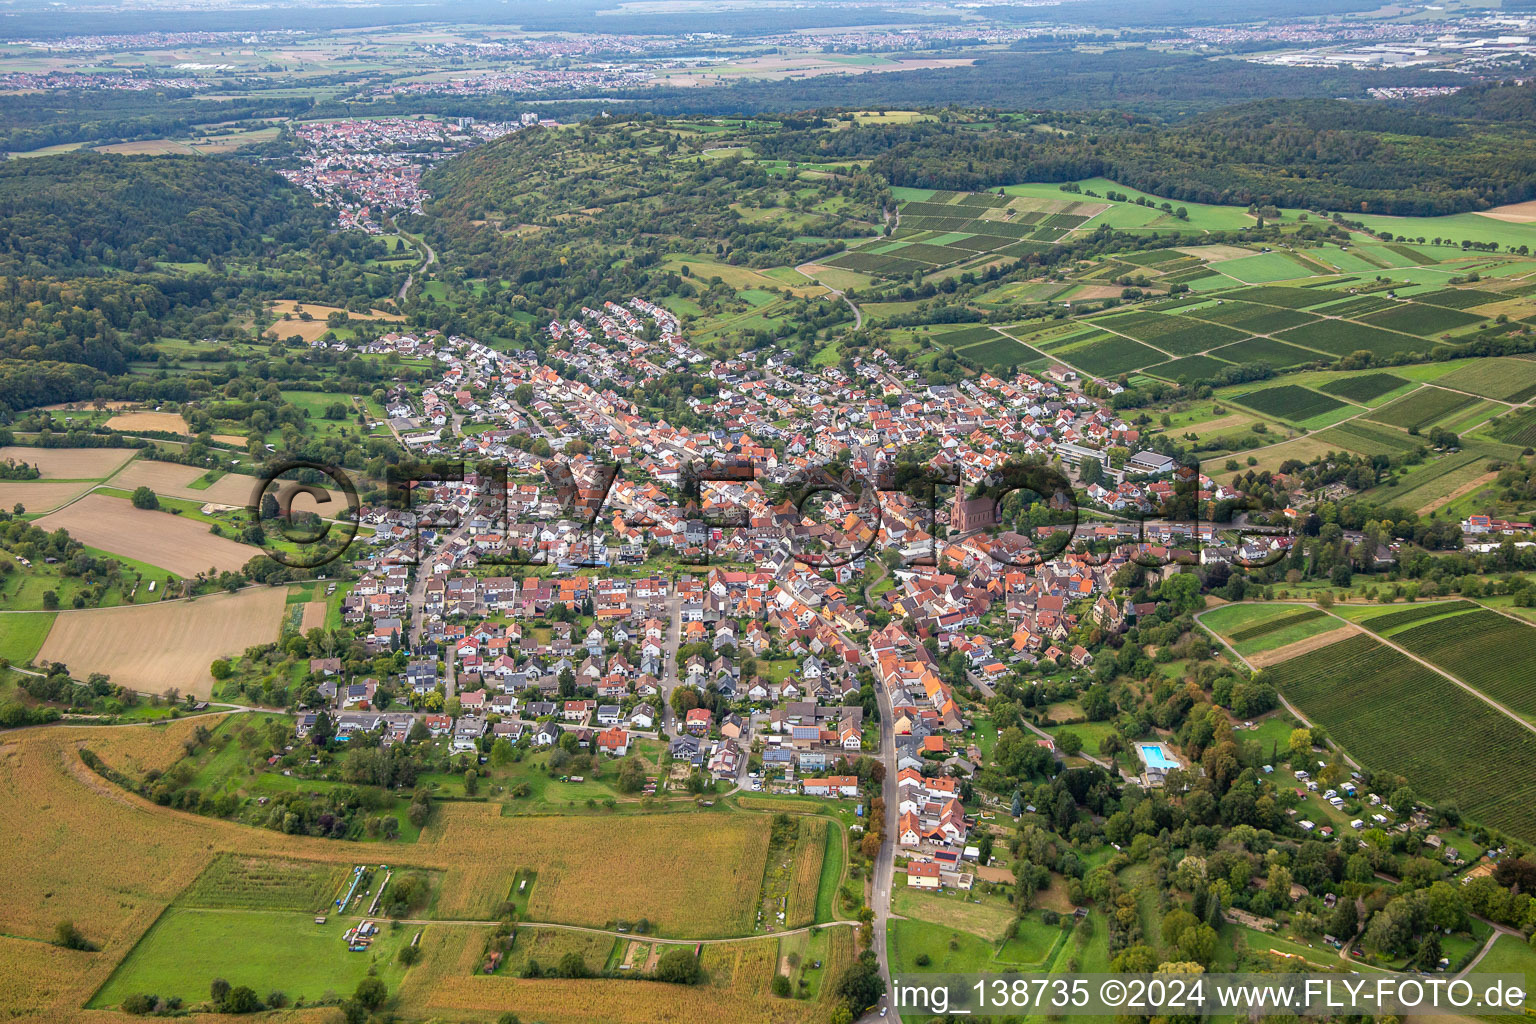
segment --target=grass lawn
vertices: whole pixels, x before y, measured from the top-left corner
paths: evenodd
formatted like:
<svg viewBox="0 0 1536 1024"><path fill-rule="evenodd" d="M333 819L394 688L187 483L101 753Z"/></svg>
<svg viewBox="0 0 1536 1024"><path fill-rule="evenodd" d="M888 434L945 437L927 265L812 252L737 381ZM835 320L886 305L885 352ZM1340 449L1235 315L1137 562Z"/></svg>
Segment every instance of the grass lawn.
<svg viewBox="0 0 1536 1024"><path fill-rule="evenodd" d="M974 902L973 894L947 889L940 892L933 892L914 889L907 886L904 878L899 878L893 896L893 911L899 915L964 931L992 942L1001 940L1013 916L1012 908L1004 904L990 901Z"/></svg>
<svg viewBox="0 0 1536 1024"><path fill-rule="evenodd" d="M838 918L837 895L845 870L844 839L845 831L840 823L830 823L826 831L826 846L818 888L815 916L816 922L826 922Z"/></svg>
<svg viewBox="0 0 1536 1024"><path fill-rule="evenodd" d="M13 664L22 665L29 664L37 654L47 636L56 616L55 612L19 612L0 615L0 658L5 658Z"/></svg>
<svg viewBox="0 0 1536 1024"><path fill-rule="evenodd" d="M1513 936L1502 935L1497 940L1489 952L1477 966L1477 973L1505 974L1503 973L1524 974L1527 979L1527 989L1536 976L1536 950L1527 943Z"/></svg>
<svg viewBox="0 0 1536 1024"><path fill-rule="evenodd" d="M404 973L395 958L398 949L409 942L416 929L406 927L396 931L386 927L369 952L350 953L342 937L350 923L334 917L325 925L314 925L312 915L295 913L172 909L167 911L139 942L88 1005L95 1008L118 1005L126 996L138 993L180 997L190 1005L206 1000L212 978L224 978L233 986L248 985L263 999L273 991L282 991L291 999L315 1000L330 992L348 995L376 963L379 975L393 992Z"/></svg>
<svg viewBox="0 0 1536 1024"><path fill-rule="evenodd" d="M979 973L993 969L994 945L969 933L910 919L893 919L889 922L888 943L892 974L925 972L944 973ZM926 956L928 962L922 965L918 963L919 956Z"/></svg>

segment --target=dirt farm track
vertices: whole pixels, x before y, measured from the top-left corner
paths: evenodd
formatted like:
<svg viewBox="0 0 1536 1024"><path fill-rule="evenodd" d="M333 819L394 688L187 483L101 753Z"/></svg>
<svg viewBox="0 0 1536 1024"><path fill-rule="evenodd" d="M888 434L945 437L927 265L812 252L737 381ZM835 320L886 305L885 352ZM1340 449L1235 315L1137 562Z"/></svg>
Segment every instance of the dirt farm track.
<svg viewBox="0 0 1536 1024"><path fill-rule="evenodd" d="M38 660L63 662L78 679L98 671L108 674L115 683L146 692L160 693L171 687L206 698L211 692L210 662L220 657L241 652L247 647L277 639L286 598L285 587L263 587L193 599L111 608L59 612L38 656Z"/></svg>

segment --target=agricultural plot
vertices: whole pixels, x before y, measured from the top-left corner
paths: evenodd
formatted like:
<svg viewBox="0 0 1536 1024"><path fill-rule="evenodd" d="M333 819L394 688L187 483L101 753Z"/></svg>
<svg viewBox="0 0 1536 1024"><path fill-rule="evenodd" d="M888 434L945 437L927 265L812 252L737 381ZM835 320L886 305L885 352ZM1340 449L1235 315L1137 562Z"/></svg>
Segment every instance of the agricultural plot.
<svg viewBox="0 0 1536 1024"><path fill-rule="evenodd" d="M0 461L11 461L36 466L40 472L42 481L67 481L99 480L109 476L136 454L132 449L96 448L36 448L10 445L0 448Z"/></svg>
<svg viewBox="0 0 1536 1024"><path fill-rule="evenodd" d="M922 273L994 254L1016 256L1042 249L1088 219L1084 214L1063 212L1084 207L1098 209L1090 204L1065 203L1055 200L1016 199L985 193L951 194L940 192L929 198L900 204L901 228L894 237L829 259L825 265L881 276L895 276Z"/></svg>
<svg viewBox="0 0 1536 1024"><path fill-rule="evenodd" d="M1051 350L1052 357L1068 362L1079 369L1096 377L1115 377L1163 361L1163 354L1138 342L1125 338L1111 336L1097 340L1075 341L1069 345Z"/></svg>
<svg viewBox="0 0 1536 1024"><path fill-rule="evenodd" d="M1308 608L1294 611L1234 631L1228 634L1228 638L1238 643L1254 639L1296 624L1324 617L1324 613L1317 609Z"/></svg>
<svg viewBox="0 0 1536 1024"><path fill-rule="evenodd" d="M1245 334L1227 327L1186 317L1167 316L1148 312L1136 312L1130 314L1092 321L1098 327L1154 345L1176 356L1193 354L1242 340Z"/></svg>
<svg viewBox="0 0 1536 1024"><path fill-rule="evenodd" d="M1364 321L1373 325L1425 337L1463 327L1480 322L1483 317L1453 309L1408 302L1399 303L1388 309L1359 317Z"/></svg>
<svg viewBox="0 0 1536 1024"><path fill-rule="evenodd" d="M1437 665L1518 713L1529 716L1536 715L1536 675L1530 668L1536 661L1536 628L1489 610L1477 610L1434 620L1393 634L1392 642Z"/></svg>
<svg viewBox="0 0 1536 1024"><path fill-rule="evenodd" d="M1305 277L1317 272L1319 268L1306 265L1288 253L1269 252L1218 262L1212 265L1219 272L1245 284L1262 284Z"/></svg>
<svg viewBox="0 0 1536 1024"><path fill-rule="evenodd" d="M1477 360L1460 367L1437 379L1436 383L1445 387L1468 392L1496 400L1517 402L1526 400L1536 393L1536 361L1505 357L1494 357Z"/></svg>
<svg viewBox="0 0 1536 1024"><path fill-rule="evenodd" d="M517 929L513 944L497 973L520 977L534 961L543 969L553 968L565 957L573 954L581 958L588 971L595 973L602 970L615 944L613 936L570 931L561 929L526 927Z"/></svg>
<svg viewBox="0 0 1536 1024"><path fill-rule="evenodd" d="M1523 447L1536 446L1536 408L1522 408L1514 411L1500 418L1484 428L1483 432L1499 441Z"/></svg>
<svg viewBox="0 0 1536 1024"><path fill-rule="evenodd" d="M1289 421L1305 420L1343 408L1344 404L1328 396L1294 385L1282 385L1236 396L1233 400L1264 414Z"/></svg>
<svg viewBox="0 0 1536 1024"><path fill-rule="evenodd" d="M751 933L769 850L769 822L761 815L716 813L705 822L690 814L633 815L618 819L575 817L503 817L497 804L445 803L434 811L438 825L423 835L424 853L453 864L445 874L436 910L441 916L486 920L509 891L519 866L536 867L539 879L530 897L528 915L536 920L603 927L619 919L648 919L661 935L680 932L699 937Z"/></svg>
<svg viewBox="0 0 1536 1024"><path fill-rule="evenodd" d="M1339 424L1315 435L1320 439L1344 449L1366 456L1385 455L1399 455L1413 450L1419 444L1416 440L1398 432L1368 424L1357 419Z"/></svg>
<svg viewBox="0 0 1536 1024"><path fill-rule="evenodd" d="M973 344L958 350L957 354L961 355L990 370L1002 370L1048 359L1045 355L1011 338L998 336L991 340Z"/></svg>
<svg viewBox="0 0 1536 1024"><path fill-rule="evenodd" d="M23 612L18 611L0 615L0 655L15 665L27 665L33 661L51 629L57 613L49 611Z"/></svg>
<svg viewBox="0 0 1536 1024"><path fill-rule="evenodd" d="M807 817L801 819L794 854L790 891L786 909L785 927L798 928L812 923L815 919L824 858L826 853L828 838L827 820L821 818Z"/></svg>
<svg viewBox="0 0 1536 1024"><path fill-rule="evenodd" d="M1210 355L1236 363L1267 363L1275 369L1285 369L1295 366L1322 361L1326 358L1318 353L1310 351L1270 338L1253 338L1213 350Z"/></svg>
<svg viewBox="0 0 1536 1024"><path fill-rule="evenodd" d="M1413 295L1414 302L1459 310L1499 301L1506 297L1497 293L1471 288L1448 288L1440 290Z"/></svg>
<svg viewBox="0 0 1536 1024"><path fill-rule="evenodd" d="M260 481L256 477L233 473L226 473L200 488L195 486L205 474L198 468L167 462L141 460L134 462L116 476L112 483L113 487L130 491L139 486L148 486L159 495L203 503L209 502L236 507L243 507L249 504Z"/></svg>
<svg viewBox="0 0 1536 1024"><path fill-rule="evenodd" d="M1393 307L1395 301L1382 295L1360 295L1336 302L1331 302L1323 306L1314 308L1314 312L1328 316L1353 317Z"/></svg>
<svg viewBox="0 0 1536 1024"><path fill-rule="evenodd" d="M1279 338L1342 357L1361 350L1384 356L1400 352L1426 352L1432 345L1427 340L1345 320L1320 320L1310 324L1280 333Z"/></svg>
<svg viewBox="0 0 1536 1024"><path fill-rule="evenodd" d="M1528 840L1536 837L1536 735L1443 677L1362 633L1310 652L1268 670L1279 690L1366 766L1403 775L1420 796L1433 803L1455 802L1467 817Z"/></svg>
<svg viewBox="0 0 1536 1024"><path fill-rule="evenodd" d="M1470 611L1478 607L1474 602L1460 600L1455 601L1413 605L1405 608L1369 616L1361 620L1361 624L1375 632L1384 634L1396 627L1428 618L1459 612Z"/></svg>
<svg viewBox="0 0 1536 1024"><path fill-rule="evenodd" d="M1427 511L1443 503L1446 498L1484 474L1489 455L1474 451L1462 451L1439 457L1425 466L1416 468L1402 477L1396 487L1381 485L1361 493L1370 499L1410 510Z"/></svg>
<svg viewBox="0 0 1536 1024"><path fill-rule="evenodd" d="M1303 309L1341 297L1339 292L1319 288L1314 289L1278 286L1264 286L1238 289L1223 295L1226 297L1290 309Z"/></svg>
<svg viewBox="0 0 1536 1024"><path fill-rule="evenodd" d="M990 327L982 325L962 328L935 334L928 338L930 344L935 347L948 347L959 348L969 345L994 340L999 337L998 333Z"/></svg>
<svg viewBox="0 0 1536 1024"><path fill-rule="evenodd" d="M404 973L394 956L412 933L384 929L368 954L350 953L341 936L346 926L339 921L320 926L303 914L172 908L166 911L87 1006L97 1008L117 1005L130 995L146 993L180 997L189 1004L206 999L211 978L222 977L234 986L245 985L264 995L276 989L294 998L317 999L328 991L350 991L374 968L392 989Z"/></svg>
<svg viewBox="0 0 1536 1024"><path fill-rule="evenodd" d="M238 909L288 911L313 914L325 912L349 873L344 865L224 853L213 861L177 901L178 906L208 909Z"/></svg>
<svg viewBox="0 0 1536 1024"><path fill-rule="evenodd" d="M399 993L401 1014L410 1019L493 1020L505 1012L550 1024L805 1024L826 1019L827 1008L810 1001L770 998L768 987L778 967L779 941L773 938L704 945L699 959L707 980L696 986L651 984L623 978L522 980L505 970L488 976L475 970L490 930L427 928L422 938L423 962L409 971Z"/></svg>
<svg viewBox="0 0 1536 1024"><path fill-rule="evenodd" d="M1388 373L1370 373L1319 384L1318 389L1332 395L1354 402L1363 404L1408 384L1408 381Z"/></svg>
<svg viewBox="0 0 1536 1024"><path fill-rule="evenodd" d="M1426 386L1368 414L1364 418L1380 423L1406 428L1422 429L1474 403L1475 399L1463 394L1430 386Z"/></svg>
<svg viewBox="0 0 1536 1024"><path fill-rule="evenodd" d="M1145 372L1172 381L1195 381L1212 379L1223 370L1229 368L1232 364L1215 357L1203 355L1198 355L1170 361L1146 368Z"/></svg>
<svg viewBox="0 0 1536 1024"><path fill-rule="evenodd" d="M40 528L50 531L61 528L89 546L163 568L186 578L213 568L218 571L238 571L261 550L211 533L206 524L165 512L138 509L125 500L95 492L37 521Z"/></svg>
<svg viewBox="0 0 1536 1024"><path fill-rule="evenodd" d="M60 612L37 657L65 663L82 678L93 672L107 673L114 683L144 692L160 693L171 687L207 698L214 684L208 668L213 660L277 638L287 593L281 588L252 588L232 594L217 594L193 600Z"/></svg>
<svg viewBox="0 0 1536 1024"><path fill-rule="evenodd" d="M1282 309L1239 301L1226 301L1185 312L1185 316L1237 328L1246 332L1260 334L1271 334L1312 322L1315 317L1289 309Z"/></svg>

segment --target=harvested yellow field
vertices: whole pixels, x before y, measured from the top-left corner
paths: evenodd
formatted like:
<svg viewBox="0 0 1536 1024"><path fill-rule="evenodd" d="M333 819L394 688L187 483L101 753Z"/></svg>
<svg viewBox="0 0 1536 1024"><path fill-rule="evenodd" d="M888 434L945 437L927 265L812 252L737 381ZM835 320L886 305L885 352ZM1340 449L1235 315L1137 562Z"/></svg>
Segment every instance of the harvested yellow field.
<svg viewBox="0 0 1536 1024"><path fill-rule="evenodd" d="M6 899L0 902L0 958L14 968L0 985L0 1003L7 1015L62 1022L81 1020L81 1009L170 903L224 853L352 865L366 848L396 865L445 871L439 917L455 917L452 907L473 904L475 895L453 891L490 856L538 869L535 895L550 877L551 900L610 906L606 912L632 918L646 906L640 892L659 883L666 899L684 891L694 902L671 904L667 921L691 935L698 915L743 885L731 869L767 830L763 816L718 810L617 818L557 817L500 818L495 805L439 804L417 844L357 845L248 827L159 806L104 780L81 761L80 748L87 748L108 764L166 765L173 761L188 728L216 721L202 717L161 726L53 727L13 732L0 747L0 871L7 879ZM489 928L454 924L425 926L422 963L410 970L399 990L400 1010L410 1016L481 1021L509 1009L552 1024L586 1021L810 1024L819 1011L801 1002L766 998L779 943L771 938L706 944L702 960L709 980L696 988L638 984L629 980L533 981L473 974ZM98 953L72 953L47 944L58 921L67 919L102 948ZM89 1017L113 1024L133 1018L94 1010ZM698 876L681 891L669 880L680 873ZM487 894L490 903L505 897L504 891Z"/></svg>
<svg viewBox="0 0 1536 1024"><path fill-rule="evenodd" d="M323 628L325 622L327 609L326 601L322 599L305 603L299 630L305 633L309 630L315 628Z"/></svg>
<svg viewBox="0 0 1536 1024"><path fill-rule="evenodd" d="M226 474L204 489L193 488L191 484L203 475L204 471L196 467L141 459L130 465L114 478L111 486L129 491L139 486L148 486L159 495L174 497L199 502L209 502L245 508L258 484L257 478L233 473Z"/></svg>
<svg viewBox="0 0 1536 1024"><path fill-rule="evenodd" d="M396 323L404 322L404 318L401 314L387 313L376 309L367 314L354 313L337 307L282 300L272 303L271 310L278 318L268 329L284 339L296 334L307 342L316 341L329 330L325 320L332 312L347 312L350 319ZM306 321L299 318L299 311L307 313L313 318ZM284 319L285 313L290 318Z"/></svg>
<svg viewBox="0 0 1536 1024"><path fill-rule="evenodd" d="M1230 457L1236 459L1245 471L1251 467L1256 473L1265 471L1278 472L1280 465L1292 459L1308 462L1330 451L1337 451L1339 446L1326 443L1311 436L1307 436L1249 451L1233 453ZM1256 459L1256 464L1250 467L1246 460L1250 454Z"/></svg>
<svg viewBox="0 0 1536 1024"><path fill-rule="evenodd" d="M94 485L89 482L66 483L0 481L0 509L10 512L16 504L22 505L27 512L47 512L57 508Z"/></svg>
<svg viewBox="0 0 1536 1024"><path fill-rule="evenodd" d="M214 729L226 715L198 715L171 721L163 725L106 730L86 736L86 745L106 766L131 778L141 780L149 771L164 772L185 754L184 742L199 728Z"/></svg>
<svg viewBox="0 0 1536 1024"><path fill-rule="evenodd" d="M104 424L109 428L129 432L137 430L159 431L185 434L189 432L188 424L180 413L140 411L136 412L120 412L109 418Z"/></svg>
<svg viewBox="0 0 1536 1024"><path fill-rule="evenodd" d="M248 442L248 438L240 435L220 434L211 434L213 440L219 442L244 447Z"/></svg>
<svg viewBox="0 0 1536 1024"><path fill-rule="evenodd" d="M1485 211L1476 211L1479 215L1504 222L1523 224L1536 223L1536 201L1528 201L1496 207Z"/></svg>
<svg viewBox="0 0 1536 1024"><path fill-rule="evenodd" d="M441 916L485 920L507 896L518 867L535 867L539 875L530 897L528 916L534 920L602 927L621 919L648 918L658 935L721 936L749 932L766 865L769 835L765 819L756 815L672 814L626 816L622 819L575 817L556 819L501 816L499 805L445 802L438 807L430 841L460 866L448 869L438 907Z"/></svg>
<svg viewBox="0 0 1536 1024"><path fill-rule="evenodd" d="M187 578L214 568L219 571L237 571L260 552L258 548L211 534L206 523L159 511L136 509L129 501L103 494L92 494L35 522L43 530L67 529L72 536L88 545L162 568Z"/></svg>
<svg viewBox="0 0 1536 1024"><path fill-rule="evenodd" d="M353 844L282 835L159 807L109 783L83 765L77 747L113 747L122 731L146 734L139 756L156 761L167 757L149 750L148 736L180 749L178 735L160 727L131 726L85 729L63 726L14 734L12 741L0 746L0 826L8 840L0 846L0 871L6 879L6 899L0 904L0 956L12 969L0 986L0 1003L6 1014L60 1022L80 1020L80 1010L170 902L222 851L295 856L331 863L350 864L358 851ZM68 919L102 949L98 953L73 954L46 943L59 921ZM91 1018L112 1021L135 1018L92 1012Z"/></svg>
<svg viewBox="0 0 1536 1024"><path fill-rule="evenodd" d="M7 446L0 449L0 460L7 460L36 466L41 471L41 480L99 480L108 476L128 461L136 453L131 449L95 448L42 448Z"/></svg>
<svg viewBox="0 0 1536 1024"><path fill-rule="evenodd" d="M113 144L95 147L96 152L129 155L161 155L176 154L183 155L197 152L192 148L181 141L165 138Z"/></svg>
<svg viewBox="0 0 1536 1024"><path fill-rule="evenodd" d="M263 587L183 601L59 612L37 659L65 663L79 679L93 672L107 673L114 683L145 692L160 693L172 686L208 698L213 682L208 670L211 661L278 638L285 601L285 589Z"/></svg>
<svg viewBox="0 0 1536 1024"><path fill-rule="evenodd" d="M422 936L423 960L407 976L399 991L401 1010L405 1015L480 1021L506 1011L552 1024L799 1024L825 1018L825 1008L807 1002L770 998L767 993L777 962L778 940L763 939L705 945L701 958L708 979L698 986L647 984L625 979L520 979L504 975L488 976L474 972L486 933L428 926Z"/></svg>

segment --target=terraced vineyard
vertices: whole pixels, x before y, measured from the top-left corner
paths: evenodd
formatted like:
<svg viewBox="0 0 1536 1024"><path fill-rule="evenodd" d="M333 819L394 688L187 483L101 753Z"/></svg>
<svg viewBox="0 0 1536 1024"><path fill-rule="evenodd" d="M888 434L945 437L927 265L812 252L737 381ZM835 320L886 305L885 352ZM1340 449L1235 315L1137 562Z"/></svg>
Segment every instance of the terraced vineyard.
<svg viewBox="0 0 1536 1024"><path fill-rule="evenodd" d="M1529 841L1536 838L1536 736L1450 681L1363 633L1303 655L1269 670L1269 678L1307 717L1324 727L1355 758L1370 768L1401 774L1421 797L1432 803L1455 802L1467 817Z"/></svg>
<svg viewBox="0 0 1536 1024"><path fill-rule="evenodd" d="M1536 627L1524 625L1494 611L1480 609L1432 621L1395 634L1391 641L1439 666L1520 714L1536 715L1536 673L1531 669L1536 663Z"/></svg>

